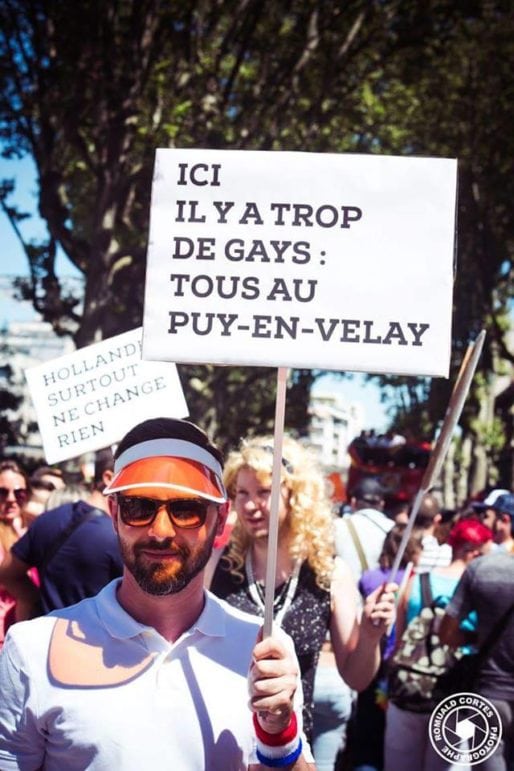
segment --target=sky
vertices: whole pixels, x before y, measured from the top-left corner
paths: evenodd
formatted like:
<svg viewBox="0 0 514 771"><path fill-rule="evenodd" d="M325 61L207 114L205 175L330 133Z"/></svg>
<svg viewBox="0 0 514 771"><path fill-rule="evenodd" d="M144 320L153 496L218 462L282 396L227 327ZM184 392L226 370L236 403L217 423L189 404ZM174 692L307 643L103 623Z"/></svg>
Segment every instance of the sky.
<svg viewBox="0 0 514 771"><path fill-rule="evenodd" d="M8 287L8 276L29 276L28 261L7 217L0 210L0 324L9 321L28 321L38 318L31 304L11 298ZM362 403L365 429L373 428L378 432L385 430L388 422L384 406L380 401L380 395L377 387L365 382L365 375L356 373L349 379L342 379L331 372L318 380L314 388L314 393L333 392L343 405L351 403ZM33 216L18 225L25 237L34 238L44 237L46 232L44 224L37 214L37 188L35 172L31 159L27 158L20 160L10 161L0 158L0 180L7 178L14 178L16 182L16 190L9 200L10 205L16 205L22 211L31 212ZM60 252L57 262L57 274L61 277L77 277L81 275L68 260L64 254Z"/></svg>
<svg viewBox="0 0 514 771"><path fill-rule="evenodd" d="M39 317L30 303L13 299L9 291L7 278L11 276L29 276L28 260L12 227L4 212L0 211L0 323L7 321L28 321ZM20 222L19 227L25 238L36 239L46 236L46 227L37 213L37 188L34 167L30 158L19 160L9 161L0 157L0 179L15 179L16 190L6 203L17 206L20 211L30 212L32 216ZM61 252L58 257L57 270L59 276L78 277L80 274Z"/></svg>
<svg viewBox="0 0 514 771"><path fill-rule="evenodd" d="M317 379L311 392L315 395L330 392L338 396L343 404L354 403L361 403L364 411L363 418L364 422L363 429L375 429L377 434L387 430L389 422L384 406L380 401L380 392L376 385L365 381L365 375L358 373L353 373L347 378L342 379L338 373L327 372L327 374Z"/></svg>

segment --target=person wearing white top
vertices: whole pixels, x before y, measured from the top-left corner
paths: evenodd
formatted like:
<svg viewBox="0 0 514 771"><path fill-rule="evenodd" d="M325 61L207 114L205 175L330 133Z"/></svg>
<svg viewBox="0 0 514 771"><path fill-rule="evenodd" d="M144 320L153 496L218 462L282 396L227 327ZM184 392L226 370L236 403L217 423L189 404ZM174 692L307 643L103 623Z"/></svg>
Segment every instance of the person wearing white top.
<svg viewBox="0 0 514 771"><path fill-rule="evenodd" d="M140 771L147 768L162 771L253 771L275 765L298 771L314 768L310 749L303 740L299 668L289 637L279 631L261 640L259 621L229 607L205 592L203 573L216 535L221 533L229 509L222 480L222 456L201 429L186 421L158 417L134 427L117 446L114 475L106 490L124 564L123 578L108 585L98 596L47 616L13 625L0 658L0 767L2 771L38 769L44 771Z"/></svg>
<svg viewBox="0 0 514 771"><path fill-rule="evenodd" d="M383 490L378 481L370 477L362 480L352 493L351 502L352 512L335 521L335 545L336 553L349 565L357 584L364 570L377 568L385 537L394 525L394 521L384 514L384 497Z"/></svg>
<svg viewBox="0 0 514 771"><path fill-rule="evenodd" d="M435 568L447 567L452 562L452 548L446 543L439 543L435 535L435 531L442 520L439 501L433 493L428 493L423 496L415 521L415 526L423 529L422 544L422 550L419 561L415 568L415 573L421 573L430 572Z"/></svg>

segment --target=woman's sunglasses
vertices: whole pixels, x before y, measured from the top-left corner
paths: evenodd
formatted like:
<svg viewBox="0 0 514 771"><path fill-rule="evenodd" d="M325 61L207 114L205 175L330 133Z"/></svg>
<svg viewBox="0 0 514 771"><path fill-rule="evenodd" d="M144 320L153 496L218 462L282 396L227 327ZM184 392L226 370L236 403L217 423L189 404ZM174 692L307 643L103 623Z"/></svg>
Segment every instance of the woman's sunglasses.
<svg viewBox="0 0 514 771"><path fill-rule="evenodd" d="M124 524L135 527L149 526L154 520L160 508L165 507L172 525L181 529L192 529L199 528L205 523L210 502L205 500L185 499L161 500L143 497L116 495L120 517Z"/></svg>
<svg viewBox="0 0 514 771"><path fill-rule="evenodd" d="M43 480L30 481L31 489L40 490L44 490L50 492L52 492L57 489L55 484L49 481Z"/></svg>
<svg viewBox="0 0 514 771"><path fill-rule="evenodd" d="M0 487L0 503L5 503L8 498L11 492L14 496L18 505L23 506L27 502L28 496L28 492L26 489L20 488L13 490L9 488L4 487Z"/></svg>

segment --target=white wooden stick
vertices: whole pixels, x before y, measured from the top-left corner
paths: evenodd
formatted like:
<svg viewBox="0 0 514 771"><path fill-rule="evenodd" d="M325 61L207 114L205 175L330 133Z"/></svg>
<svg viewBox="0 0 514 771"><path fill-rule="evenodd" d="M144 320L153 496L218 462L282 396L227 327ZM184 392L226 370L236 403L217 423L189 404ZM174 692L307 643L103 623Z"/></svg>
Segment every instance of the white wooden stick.
<svg viewBox="0 0 514 771"><path fill-rule="evenodd" d="M265 599L263 633L264 638L271 636L272 630L278 543L278 513L281 489L282 450L285 416L286 390L288 369L280 366L277 375L277 384L274 433L272 477L268 539L267 558L265 584Z"/></svg>
<svg viewBox="0 0 514 771"><path fill-rule="evenodd" d="M411 573L413 567L413 563L412 561L407 564L405 568L404 574L401 581L399 585L398 591L396 595L395 603L397 609L407 588L407 586ZM387 636L391 634L391 632L396 620L396 613L395 617L389 626L386 633Z"/></svg>
<svg viewBox="0 0 514 771"><path fill-rule="evenodd" d="M396 598L396 605L398 606L400 602L407 587L407 584L410 577L413 566L413 562L411 561L406 565L403 577L398 590Z"/></svg>
<svg viewBox="0 0 514 771"><path fill-rule="evenodd" d="M482 349L485 337L485 330L482 330L474 342L468 348L462 362L444 419L442 427L433 449L429 462L422 479L420 488L415 497L407 525L405 529L393 564L389 581L394 582L409 538L424 495L431 489L434 480L439 473L448 450L454 429L460 417Z"/></svg>

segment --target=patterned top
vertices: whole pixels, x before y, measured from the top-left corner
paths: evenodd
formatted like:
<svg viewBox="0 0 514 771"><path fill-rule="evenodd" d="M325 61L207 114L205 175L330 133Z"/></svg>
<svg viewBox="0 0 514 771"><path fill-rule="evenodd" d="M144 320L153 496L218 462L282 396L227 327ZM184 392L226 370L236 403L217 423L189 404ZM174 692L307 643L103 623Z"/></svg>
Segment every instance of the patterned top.
<svg viewBox="0 0 514 771"><path fill-rule="evenodd" d="M452 557L452 548L446 543L439 544L435 536L429 535L425 535L422 539L422 551L418 562L414 570L417 573L431 572L434 568L447 566L451 563Z"/></svg>
<svg viewBox="0 0 514 771"><path fill-rule="evenodd" d="M303 717L305 733L310 742L312 730L313 693L315 672L321 648L326 636L331 617L330 602L330 592L321 588L316 584L314 570L304 561L300 570L298 583L291 605L285 615L281 626L293 640L300 667L304 699ZM252 615L262 615L262 611L254 602L250 594L246 574L243 581L229 572L227 562L221 557L215 571L210 589L215 595L226 600L230 604ZM279 598L284 595L286 586L282 584L276 588L275 596Z"/></svg>

